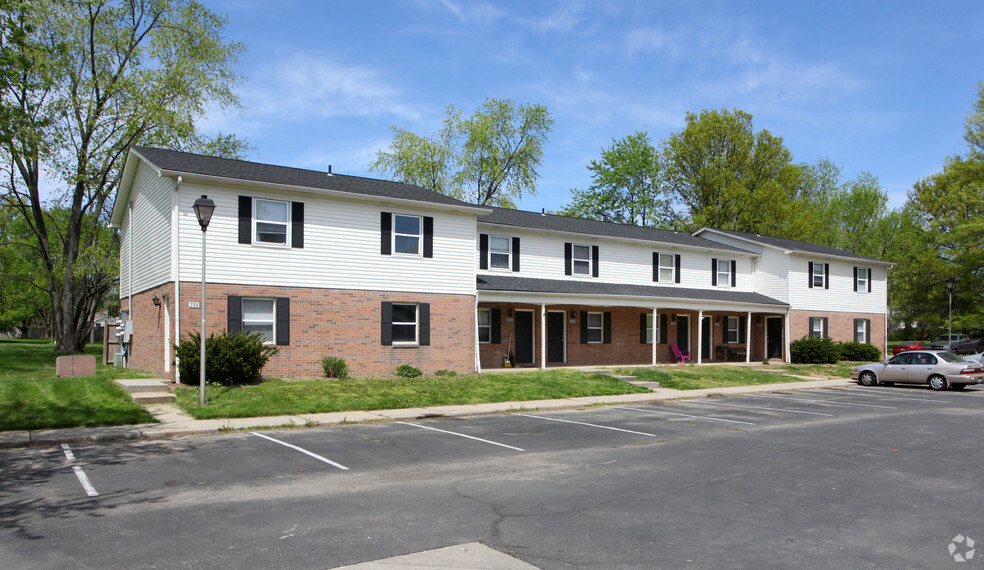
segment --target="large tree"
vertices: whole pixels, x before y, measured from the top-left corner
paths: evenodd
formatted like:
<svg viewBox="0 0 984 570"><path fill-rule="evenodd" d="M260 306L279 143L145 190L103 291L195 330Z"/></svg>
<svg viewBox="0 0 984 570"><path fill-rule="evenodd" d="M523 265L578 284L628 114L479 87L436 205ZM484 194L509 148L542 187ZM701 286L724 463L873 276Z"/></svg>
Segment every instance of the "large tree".
<svg viewBox="0 0 984 570"><path fill-rule="evenodd" d="M638 132L613 141L611 146L602 150L600 160L592 160L587 168L592 174L592 183L587 190L572 190L572 200L564 209L565 215L597 220L648 227L669 227L677 220L666 194L665 174L661 156L645 132Z"/></svg>
<svg viewBox="0 0 984 570"><path fill-rule="evenodd" d="M7 171L3 175L3 200L26 220L33 235L52 310L51 315L57 352L76 353L84 347L95 310L112 285L116 268L106 263L107 232L99 230L105 222L129 146L144 144L175 148L215 150L234 155L246 149L244 143L233 136L210 140L196 130L195 121L204 116L210 105L226 107L239 105L234 90L240 81L233 67L243 46L222 40L225 20L193 0L34 0L27 2L1 0L0 61L0 156ZM43 179L51 180L53 188L41 188Z"/></svg>
<svg viewBox="0 0 984 570"><path fill-rule="evenodd" d="M391 127L394 137L389 149L379 151L371 169L393 177L399 181L419 185L474 204L515 207L514 200L526 193L535 194L539 167L543 153L543 146L554 122L545 106L526 104L518 105L511 100L490 98L470 117L465 120L454 106L447 106L443 128L435 135L425 137L397 127Z"/></svg>
<svg viewBox="0 0 984 570"><path fill-rule="evenodd" d="M799 232L789 226L790 221L796 219L799 202L795 200L804 169L792 162L792 156L781 140L764 129L755 133L751 115L741 110L720 110L705 110L698 114L687 112L685 128L666 139L664 149L669 186L684 221L683 229L694 229L704 226L769 235L789 236Z"/></svg>

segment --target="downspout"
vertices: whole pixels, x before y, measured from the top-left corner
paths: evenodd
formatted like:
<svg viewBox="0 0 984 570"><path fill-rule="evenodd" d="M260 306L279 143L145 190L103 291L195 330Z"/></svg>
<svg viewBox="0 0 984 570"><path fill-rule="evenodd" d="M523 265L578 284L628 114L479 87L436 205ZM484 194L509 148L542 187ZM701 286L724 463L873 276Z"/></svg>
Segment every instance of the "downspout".
<svg viewBox="0 0 984 570"><path fill-rule="evenodd" d="M180 226L179 214L180 194L180 187L183 180L179 175L176 180L173 207L173 234L172 251L174 274L174 318L175 324L173 328L173 333L176 341L180 341L180 309L181 305L179 292L180 280L180 264L179 260L180 246L179 234ZM176 383L180 383L180 370L178 357L175 350L174 357L174 378Z"/></svg>
<svg viewBox="0 0 984 570"><path fill-rule="evenodd" d="M790 337L789 339L790 329L789 316L791 307L787 307L784 320L785 325L784 342L785 358L785 362L791 363L790 344Z"/></svg>
<svg viewBox="0 0 984 570"><path fill-rule="evenodd" d="M475 367L477 373L482 373L480 357L480 350L478 314L478 308L479 302L477 290L476 289L474 313L475 319L475 344L474 342L475 350Z"/></svg>

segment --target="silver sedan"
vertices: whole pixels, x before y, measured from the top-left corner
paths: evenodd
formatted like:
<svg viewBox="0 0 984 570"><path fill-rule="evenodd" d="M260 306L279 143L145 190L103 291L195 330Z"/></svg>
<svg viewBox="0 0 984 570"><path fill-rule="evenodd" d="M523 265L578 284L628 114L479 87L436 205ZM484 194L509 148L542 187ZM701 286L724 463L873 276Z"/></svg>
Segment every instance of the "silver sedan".
<svg viewBox="0 0 984 570"><path fill-rule="evenodd" d="M946 351L928 350L924 351L909 351L901 353L884 362L856 367L851 371L851 378L866 386L873 386L877 384L911 383L928 384L934 390L944 390L948 388L959 390L970 384L984 383L984 368L981 363L967 360Z"/></svg>

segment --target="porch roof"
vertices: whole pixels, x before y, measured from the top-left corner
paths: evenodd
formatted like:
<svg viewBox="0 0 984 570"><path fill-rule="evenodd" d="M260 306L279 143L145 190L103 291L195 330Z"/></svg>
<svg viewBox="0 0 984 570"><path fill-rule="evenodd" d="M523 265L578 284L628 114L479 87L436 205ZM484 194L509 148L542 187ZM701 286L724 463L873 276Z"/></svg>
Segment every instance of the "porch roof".
<svg viewBox="0 0 984 570"><path fill-rule="evenodd" d="M477 276L477 288L479 292L495 292L562 295L589 297L630 297L634 299L649 298L655 303L670 300L674 301L723 303L731 305L749 305L770 306L779 309L788 308L788 304L760 293L736 291L729 289L701 289L612 283L584 280L554 280L527 278L514 276L481 274Z"/></svg>

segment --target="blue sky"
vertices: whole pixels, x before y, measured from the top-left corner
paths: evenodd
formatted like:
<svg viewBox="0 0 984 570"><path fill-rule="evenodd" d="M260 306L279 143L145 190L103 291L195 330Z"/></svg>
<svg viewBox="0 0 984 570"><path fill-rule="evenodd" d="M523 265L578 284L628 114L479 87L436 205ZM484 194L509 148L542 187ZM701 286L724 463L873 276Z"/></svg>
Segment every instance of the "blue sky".
<svg viewBox="0 0 984 570"><path fill-rule="evenodd" d="M249 159L283 165L376 177L367 167L391 141L390 124L427 136L437 131L449 103L469 115L489 96L547 105L555 121L541 166L537 194L518 201L521 208L559 210L569 201L571 188L585 188L591 183L586 165L615 139L643 129L657 142L683 127L686 112L734 107L753 114L755 128L783 137L796 162L813 162L824 155L843 167L846 179L865 169L878 177L893 206L900 206L913 182L940 170L947 156L965 152L963 125L984 75L984 1L892 2L631 2L468 2L461 0L330 2L291 0L203 0L210 9L228 16L227 38L247 45L238 67L247 79L240 91L244 110L238 114L211 113L201 126L207 132L220 130L247 138L255 148Z"/></svg>

